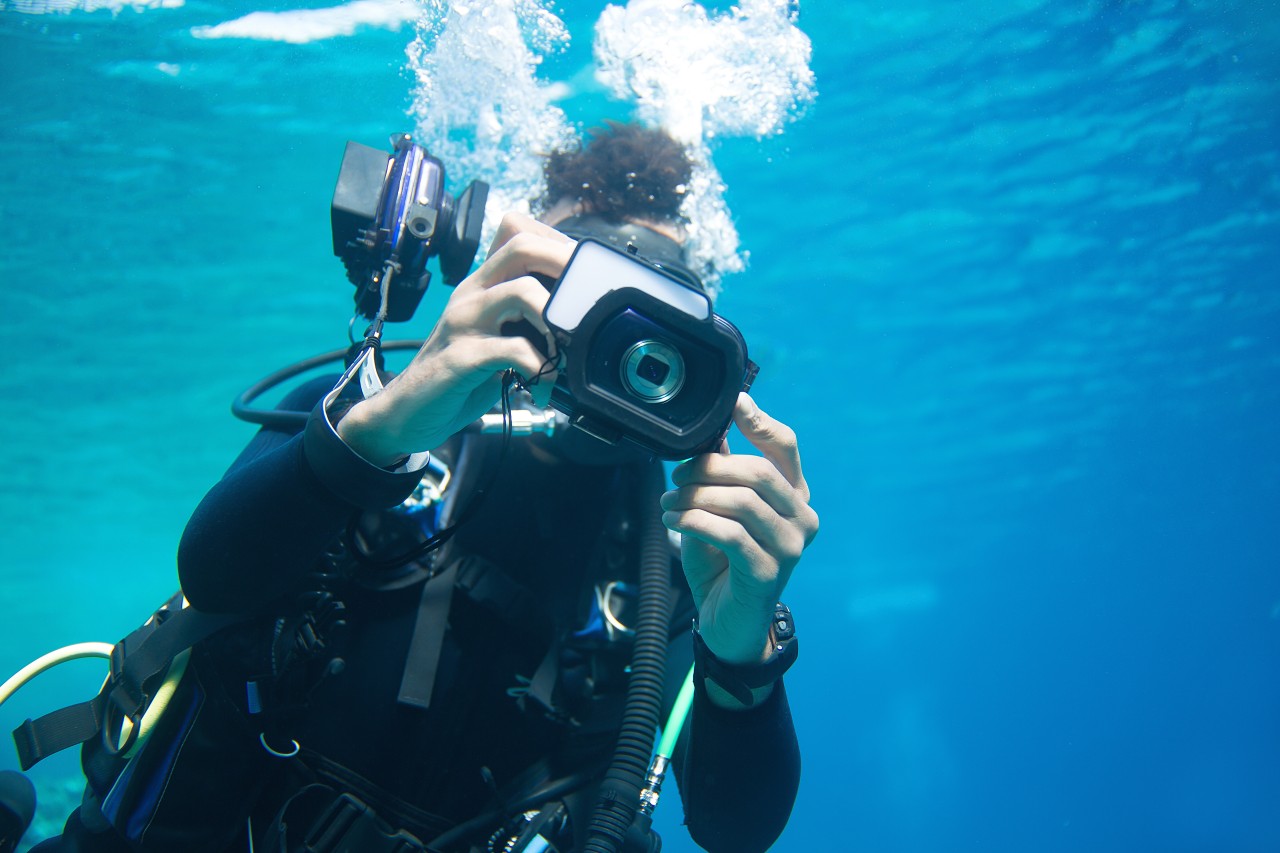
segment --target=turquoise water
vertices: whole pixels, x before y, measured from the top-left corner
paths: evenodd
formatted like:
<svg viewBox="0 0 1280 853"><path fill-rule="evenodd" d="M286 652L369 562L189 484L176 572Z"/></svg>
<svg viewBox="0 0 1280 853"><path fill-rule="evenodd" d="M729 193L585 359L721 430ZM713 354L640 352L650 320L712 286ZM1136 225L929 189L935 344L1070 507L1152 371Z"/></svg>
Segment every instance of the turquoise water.
<svg viewBox="0 0 1280 853"><path fill-rule="evenodd" d="M721 133L706 142L749 267L727 279L717 308L742 328L761 367L759 403L797 428L823 530L787 591L805 639L802 660L788 681L806 760L800 801L777 850L952 851L1272 851L1280 842L1280 300L1280 4L1149 2L804 3L798 24L812 41L817 98L775 136ZM343 342L351 295L329 245L327 205L345 139L376 145L407 128L419 83L404 65L415 25L386 12L400 4L349 4L354 32L304 42L195 36L254 11L325 4L193 3L86 10L95 4L0 3L0 327L11 348L1 379L0 674L73 639L118 639L173 590L175 542L190 511L251 433L227 414L231 397L272 368ZM592 79L592 28L604 4L558 8L573 42L540 66L571 126L632 110ZM93 692L101 670L82 663L30 687L0 711L3 728ZM43 821L58 821L70 760L42 766ZM689 851L673 796L661 809L666 850ZM424 333L444 294L438 285L405 334Z"/></svg>

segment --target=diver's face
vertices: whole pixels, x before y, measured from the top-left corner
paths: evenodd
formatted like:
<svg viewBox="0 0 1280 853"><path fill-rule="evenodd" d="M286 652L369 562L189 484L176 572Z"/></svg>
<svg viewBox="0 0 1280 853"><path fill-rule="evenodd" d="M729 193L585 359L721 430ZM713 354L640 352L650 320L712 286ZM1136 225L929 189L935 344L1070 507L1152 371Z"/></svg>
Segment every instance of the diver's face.
<svg viewBox="0 0 1280 853"><path fill-rule="evenodd" d="M538 216L539 221L552 227L567 219L583 213L583 207L581 203L568 198L562 198Z"/></svg>

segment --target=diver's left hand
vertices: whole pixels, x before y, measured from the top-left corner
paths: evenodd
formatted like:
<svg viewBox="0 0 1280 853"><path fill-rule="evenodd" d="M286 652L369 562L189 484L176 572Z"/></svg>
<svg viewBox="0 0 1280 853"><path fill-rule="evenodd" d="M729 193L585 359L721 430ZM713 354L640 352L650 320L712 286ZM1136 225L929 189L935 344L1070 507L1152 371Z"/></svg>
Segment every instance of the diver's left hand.
<svg viewBox="0 0 1280 853"><path fill-rule="evenodd" d="M682 535L681 558L698 612L700 634L713 655L730 664L764 663L771 655L769 631L774 609L802 553L818 533L819 518L809 504L810 492L802 472L795 432L759 409L749 395L742 393L734 409L734 422L742 433L764 456L730 454L726 443L719 453L706 453L676 467L671 477L676 488L662 495L663 523ZM713 700L730 708L736 703L726 692L708 689Z"/></svg>

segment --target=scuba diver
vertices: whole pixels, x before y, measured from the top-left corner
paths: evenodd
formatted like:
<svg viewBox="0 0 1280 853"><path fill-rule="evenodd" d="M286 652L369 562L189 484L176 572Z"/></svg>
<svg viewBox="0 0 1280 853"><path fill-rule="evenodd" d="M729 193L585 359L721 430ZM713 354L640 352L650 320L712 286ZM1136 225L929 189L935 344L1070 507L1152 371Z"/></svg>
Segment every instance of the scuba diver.
<svg viewBox="0 0 1280 853"><path fill-rule="evenodd" d="M717 317L686 259L680 206L693 169L686 151L660 130L610 123L581 146L549 156L540 218L506 214L479 268L428 245L457 283L428 338L397 374L385 369L380 322L411 314L427 278L405 280L406 259L356 256L374 242L373 227L346 235L360 179L382 182L380 214L397 178L430 171L432 159L403 137L392 161L349 143L334 207L335 243L374 323L348 352L346 372L305 381L257 418L262 427L189 519L177 552L182 592L143 628L179 637L136 680L145 694L181 660L165 711L140 744L136 735L85 740L86 796L59 837L36 846L37 852L146 850L219 851L658 851L649 820L669 760L692 839L708 851L764 851L785 828L799 785L799 752L782 678L799 649L782 590L818 528L793 431L760 409L745 391L755 374L736 329ZM407 227L476 235L485 200L469 195L429 204L419 192L404 209L430 208ZM602 276L634 276L637 301L596 323L597 308L619 294L590 290ZM124 674L155 645L142 633L121 643L111 671ZM646 323L621 356L600 354L614 323ZM145 725L120 688L103 692L132 732ZM731 453L724 438L730 420L761 455ZM694 392L705 396L694 414L660 408ZM651 762L654 730L661 724L667 749ZM680 460L667 489L661 459ZM712 423L692 438L680 423ZM669 722L690 703L687 724Z"/></svg>

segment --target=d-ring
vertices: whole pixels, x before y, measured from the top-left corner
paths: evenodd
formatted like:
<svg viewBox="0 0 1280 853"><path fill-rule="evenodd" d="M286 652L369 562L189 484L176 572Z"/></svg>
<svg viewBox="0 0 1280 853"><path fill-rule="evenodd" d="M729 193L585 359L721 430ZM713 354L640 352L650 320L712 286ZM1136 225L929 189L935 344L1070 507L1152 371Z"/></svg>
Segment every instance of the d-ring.
<svg viewBox="0 0 1280 853"><path fill-rule="evenodd" d="M119 730L113 739L112 732L115 728L115 722L113 706L109 704L104 713L104 718L101 736L103 746L109 755L115 756L127 753L134 745L138 738L140 728L138 715L121 714Z"/></svg>
<svg viewBox="0 0 1280 853"><path fill-rule="evenodd" d="M267 742L265 738L265 732L261 732L259 737L260 743L266 752L275 757L285 759L290 758L297 755L300 750L300 746L296 740L291 740L292 746L292 751L287 753L278 751L271 747Z"/></svg>

